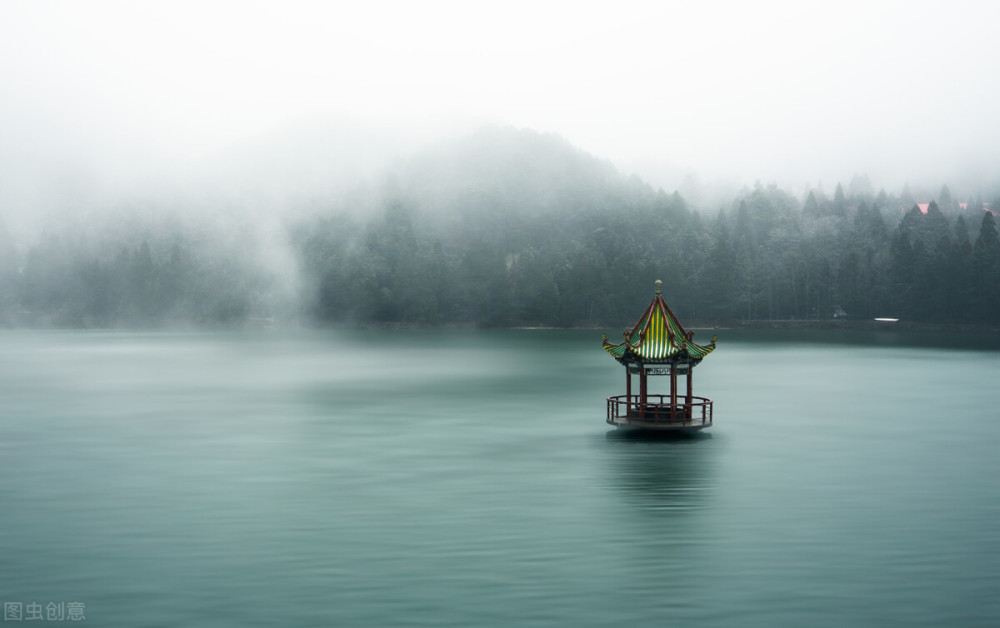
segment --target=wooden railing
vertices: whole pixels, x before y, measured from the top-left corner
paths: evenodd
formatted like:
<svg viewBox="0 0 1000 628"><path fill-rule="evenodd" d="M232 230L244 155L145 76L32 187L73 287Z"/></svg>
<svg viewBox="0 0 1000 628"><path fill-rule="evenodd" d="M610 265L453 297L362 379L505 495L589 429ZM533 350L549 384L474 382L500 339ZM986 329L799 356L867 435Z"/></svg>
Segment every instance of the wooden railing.
<svg viewBox="0 0 1000 628"><path fill-rule="evenodd" d="M687 404L687 397L678 396L674 405L670 404L670 395L654 394L647 395L644 408L639 395L620 395L607 398L607 422L616 425L633 423L640 424L658 423L667 426L673 425L682 426L710 426L712 422L712 400L707 398L692 396Z"/></svg>

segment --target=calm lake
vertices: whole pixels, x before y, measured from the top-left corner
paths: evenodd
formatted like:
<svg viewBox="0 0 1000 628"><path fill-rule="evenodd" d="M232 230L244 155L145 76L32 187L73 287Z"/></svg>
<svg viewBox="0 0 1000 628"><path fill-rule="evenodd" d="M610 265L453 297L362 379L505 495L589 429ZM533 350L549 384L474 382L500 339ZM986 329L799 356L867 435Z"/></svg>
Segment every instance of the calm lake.
<svg viewBox="0 0 1000 628"><path fill-rule="evenodd" d="M50 621L72 612L99 626L550 626L672 625L745 626L985 626L1000 623L1000 350L995 339L926 335L719 331L718 349L695 370L694 393L715 399L715 426L696 439L653 440L624 437L605 423L605 396L624 393L624 369L601 350L601 331L262 331L250 332L1 331L0 336L0 595L6 617Z"/></svg>

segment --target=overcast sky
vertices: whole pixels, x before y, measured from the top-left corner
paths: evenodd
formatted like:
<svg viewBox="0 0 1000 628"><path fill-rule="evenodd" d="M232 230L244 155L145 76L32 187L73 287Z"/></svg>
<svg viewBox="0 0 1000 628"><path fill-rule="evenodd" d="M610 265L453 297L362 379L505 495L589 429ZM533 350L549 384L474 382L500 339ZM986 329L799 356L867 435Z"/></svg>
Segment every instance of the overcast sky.
<svg viewBox="0 0 1000 628"><path fill-rule="evenodd" d="M256 2L147 2L4 0L0 5L0 174L0 186L17 187L41 169L85 162L93 174L129 176L163 160L192 162L295 121L350 116L390 123L395 128L427 129L452 120L502 123L558 133L587 151L654 178L656 170L695 171L703 178L727 177L783 183L847 181L854 173L868 173L877 185L996 178L1000 164L1000 47L996 40L1000 2L598 2Z"/></svg>

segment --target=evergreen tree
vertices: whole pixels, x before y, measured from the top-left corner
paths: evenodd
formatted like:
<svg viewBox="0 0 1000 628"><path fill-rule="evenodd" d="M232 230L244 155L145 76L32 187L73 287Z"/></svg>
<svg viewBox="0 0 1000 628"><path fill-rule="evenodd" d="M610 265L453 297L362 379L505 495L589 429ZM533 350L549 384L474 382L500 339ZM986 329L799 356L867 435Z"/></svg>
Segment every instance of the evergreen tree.
<svg viewBox="0 0 1000 628"><path fill-rule="evenodd" d="M947 185L943 185L939 193L937 201L938 206L945 212L953 212L955 208L953 200L949 189Z"/></svg>
<svg viewBox="0 0 1000 628"><path fill-rule="evenodd" d="M912 305L914 290L915 269L917 257L909 235L901 224L893 238L890 250L890 298L889 305L899 316L912 317L913 311Z"/></svg>
<svg viewBox="0 0 1000 628"><path fill-rule="evenodd" d="M995 323L1000 320L1000 236L993 213L987 210L984 214L979 233L973 249L973 283L975 291L974 308L979 320Z"/></svg>
<svg viewBox="0 0 1000 628"><path fill-rule="evenodd" d="M881 245L887 241L888 235L884 220L880 212L877 208L869 206L866 202L862 202L859 206L854 219L854 225L858 238L869 243L876 245Z"/></svg>
<svg viewBox="0 0 1000 628"><path fill-rule="evenodd" d="M875 199L874 204L874 208L880 211L887 206L888 202L888 196L884 188L879 190L879 192Z"/></svg>
<svg viewBox="0 0 1000 628"><path fill-rule="evenodd" d="M958 247L968 247L971 253L971 245L969 239L969 230L967 224L963 215L959 215L956 220L953 231L953 235L954 241Z"/></svg>
<svg viewBox="0 0 1000 628"><path fill-rule="evenodd" d="M975 250L977 254L988 255L994 255L996 251L1000 250L1000 236L994 215L990 210L984 213L978 236L975 245Z"/></svg>
<svg viewBox="0 0 1000 628"><path fill-rule="evenodd" d="M804 216L813 218L821 216L821 208L814 191L810 190L803 207L802 211Z"/></svg>
<svg viewBox="0 0 1000 628"><path fill-rule="evenodd" d="M736 255L733 248L726 213L720 210L714 223L712 248L706 262L706 268L699 286L703 293L703 301L706 305L708 315L718 320L728 320L739 314L735 310L737 288L739 279Z"/></svg>
<svg viewBox="0 0 1000 628"><path fill-rule="evenodd" d="M843 187L839 182L835 190L833 202L831 208L831 215L838 217L845 217L846 213L847 203Z"/></svg>
<svg viewBox="0 0 1000 628"><path fill-rule="evenodd" d="M975 320L971 310L975 307L975 300L971 256L972 258L972 246L968 238L968 231L963 216L959 215L954 226L953 243L946 262L946 286L945 290L950 304L952 320L965 322Z"/></svg>

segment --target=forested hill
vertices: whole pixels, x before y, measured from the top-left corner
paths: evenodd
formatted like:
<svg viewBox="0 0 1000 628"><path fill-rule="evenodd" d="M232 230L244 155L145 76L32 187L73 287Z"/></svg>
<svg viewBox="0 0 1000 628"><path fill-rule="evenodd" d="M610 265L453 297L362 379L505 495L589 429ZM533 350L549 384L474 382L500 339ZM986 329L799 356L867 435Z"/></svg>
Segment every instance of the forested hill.
<svg viewBox="0 0 1000 628"><path fill-rule="evenodd" d="M53 223L32 242L15 242L0 228L0 313L7 324L92 326L239 323L257 320L301 320L329 324L375 323L579 326L594 325L617 327L629 324L650 299L653 280L663 279L665 297L682 320L691 324L730 324L736 321L892 317L915 321L998 325L1000 318L1000 238L992 209L1000 208L996 199L953 198L950 190L937 184L934 198L916 198L907 190L875 193L864 184L838 185L830 197L815 189L802 199L771 185L745 189L724 207L690 208L680 195L656 190L557 137L526 130L493 127L461 139L444 142L397 163L374 183L334 197L311 199L309 211L289 211L279 223L229 211L225 220L205 220L213 208L169 208L150 213L124 203L100 220Z"/></svg>
<svg viewBox="0 0 1000 628"><path fill-rule="evenodd" d="M676 229L687 223L689 213L679 197L658 193L640 181L623 177L608 163L593 158L560 139L527 131L491 129L456 143L444 145L401 166L388 180L382 206L371 220L347 230L336 216L302 228L298 240L305 255L303 266L317 286L313 310L321 320L394 321L436 323L474 322L485 325L571 325L597 323L616 317L645 298L654 275L673 274L662 265Z"/></svg>

